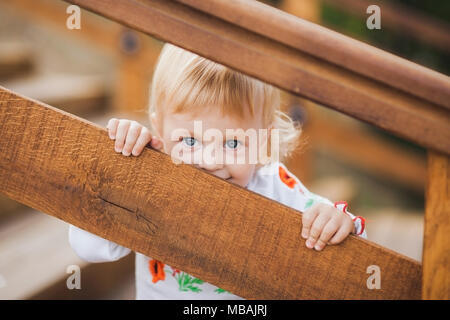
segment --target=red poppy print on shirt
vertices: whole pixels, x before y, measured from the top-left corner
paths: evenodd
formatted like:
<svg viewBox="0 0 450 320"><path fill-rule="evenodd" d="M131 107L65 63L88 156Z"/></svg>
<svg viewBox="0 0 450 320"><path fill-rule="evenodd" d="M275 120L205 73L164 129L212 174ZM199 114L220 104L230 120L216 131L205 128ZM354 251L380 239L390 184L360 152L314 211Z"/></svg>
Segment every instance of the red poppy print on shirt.
<svg viewBox="0 0 450 320"><path fill-rule="evenodd" d="M149 261L149 269L152 276L152 282L155 283L160 280L165 280L165 276L164 265L163 263L157 260L154 259Z"/></svg>
<svg viewBox="0 0 450 320"><path fill-rule="evenodd" d="M279 166L279 175L282 182L292 189L297 183L297 181L287 173L285 169L281 166Z"/></svg>

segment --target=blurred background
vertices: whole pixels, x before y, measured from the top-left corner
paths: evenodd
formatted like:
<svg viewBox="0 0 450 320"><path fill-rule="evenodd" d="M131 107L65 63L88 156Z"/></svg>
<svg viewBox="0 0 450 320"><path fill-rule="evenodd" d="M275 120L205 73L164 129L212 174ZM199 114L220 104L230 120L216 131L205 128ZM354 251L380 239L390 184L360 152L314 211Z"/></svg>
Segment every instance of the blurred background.
<svg viewBox="0 0 450 320"><path fill-rule="evenodd" d="M66 26L68 4L59 0L0 0L0 85L24 95L46 103L104 126L111 117L133 119L148 126L147 100L149 86L155 62L162 47L162 42L85 11L81 11L81 30L68 30ZM283 92L284 109L303 126L302 146L286 163L289 169L300 178L309 189L334 201L344 200L348 202L350 212L365 217L368 236L370 240L421 262L423 233L424 191L426 183L426 150L382 131L372 126L311 102ZM0 194L0 299L135 299L134 270L134 254L114 263L89 264L79 259L69 245L67 237L68 225L64 222L15 202ZM273 0L263 2L300 17L375 46L445 74L450 74L450 1L393 0L389 1L341 0ZM381 30L369 30L366 26L366 9L372 3L381 7ZM65 283L69 275L66 270L69 265L77 265L81 267L82 290L68 290Z"/></svg>

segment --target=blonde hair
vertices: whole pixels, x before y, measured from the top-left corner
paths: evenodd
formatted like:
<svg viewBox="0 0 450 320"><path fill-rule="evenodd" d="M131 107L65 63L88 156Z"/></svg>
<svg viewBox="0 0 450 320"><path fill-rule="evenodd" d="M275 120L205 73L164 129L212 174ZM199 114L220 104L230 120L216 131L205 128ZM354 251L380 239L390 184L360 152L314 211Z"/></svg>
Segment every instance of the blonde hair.
<svg viewBox="0 0 450 320"><path fill-rule="evenodd" d="M301 130L287 114L280 109L281 103L280 90L268 84L234 70L171 44L166 43L161 52L153 76L150 97L149 114L156 113L159 122L166 113L188 113L194 116L206 111L206 107L219 107L222 115L229 115L243 119L245 108L254 117L256 108L262 108L263 127L267 129L270 125L279 130L279 161L290 155L297 147L301 133ZM274 161L270 155L267 164ZM267 145L270 151L270 139Z"/></svg>

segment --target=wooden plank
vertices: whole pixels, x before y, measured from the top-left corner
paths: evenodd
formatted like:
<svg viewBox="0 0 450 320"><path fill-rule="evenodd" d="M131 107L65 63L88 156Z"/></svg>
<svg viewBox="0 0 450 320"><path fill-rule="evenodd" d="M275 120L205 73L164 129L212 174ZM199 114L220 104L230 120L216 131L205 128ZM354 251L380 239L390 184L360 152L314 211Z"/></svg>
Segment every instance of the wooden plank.
<svg viewBox="0 0 450 320"><path fill-rule="evenodd" d="M207 12L203 12L174 1L148 0L142 1L118 0L113 2L102 0L70 0L70 2L158 38L171 42L208 58L275 85L290 92L307 98L374 125L423 146L450 154L450 78L446 76L321 27L255 1L224 1L214 0L202 2L182 0Z"/></svg>
<svg viewBox="0 0 450 320"><path fill-rule="evenodd" d="M426 193L425 224L423 255L423 272L422 299L450 299L450 275L449 271L450 261L450 176L450 160L448 156L433 152L429 152L428 157L428 181Z"/></svg>
<svg viewBox="0 0 450 320"><path fill-rule="evenodd" d="M129 51L122 50L118 60L117 80L115 84L114 99L114 104L115 110L133 112L137 115L142 115L147 111L149 98L149 91L151 76L162 46L162 44L155 44L156 41L142 34L133 30L129 30L121 36L124 37L133 37L136 41L136 48Z"/></svg>
<svg viewBox="0 0 450 320"><path fill-rule="evenodd" d="M340 246L330 246L320 252L307 249L300 235L302 217L298 211L225 181L211 174L186 164L175 165L168 155L148 148L138 157L124 157L113 152L113 142L108 137L105 129L63 111L20 96L0 87L0 150L3 155L0 159L0 191L15 200L110 240L159 260L248 299L419 299L421 292L421 265L415 261L363 239L350 235ZM381 268L382 289L368 289L366 283L369 276L366 271L371 264Z"/></svg>
<svg viewBox="0 0 450 320"><path fill-rule="evenodd" d="M318 106L311 101L286 93L289 95L288 100L290 105L289 110L285 110L296 120L306 125L302 125L302 131L301 142L293 153L285 162L285 164L293 174L294 174L306 185L310 185L314 173L315 155L311 144L307 142L307 138L308 134L305 135L305 129L307 130L307 123L309 120L309 108ZM288 0L283 0L278 6L284 11L297 16L303 19L317 23L320 19L320 9L319 0L308 0L304 1ZM302 115L306 116L305 119L299 119ZM303 111L299 108L303 106ZM299 111L295 116L295 111Z"/></svg>

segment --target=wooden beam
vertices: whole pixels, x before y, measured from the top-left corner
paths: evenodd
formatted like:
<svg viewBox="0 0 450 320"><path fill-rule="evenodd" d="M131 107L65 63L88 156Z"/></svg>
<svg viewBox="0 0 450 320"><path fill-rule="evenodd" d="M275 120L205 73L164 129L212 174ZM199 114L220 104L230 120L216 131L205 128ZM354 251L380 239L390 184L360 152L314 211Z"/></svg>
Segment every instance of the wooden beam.
<svg viewBox="0 0 450 320"><path fill-rule="evenodd" d="M218 0L204 1L186 0L172 1L150 0L68 0L70 2L163 40L171 42L208 58L275 85L290 92L307 98L374 125L423 146L450 154L450 78L380 50L255 1L226 1Z"/></svg>
<svg viewBox="0 0 450 320"><path fill-rule="evenodd" d="M341 245L328 247L320 252L307 249L301 235L301 214L297 211L226 181L188 164L175 165L169 155L147 148L139 157L124 157L114 152L113 144L104 128L57 109L20 96L0 87L0 192L15 200L105 238L166 263L245 298L252 299L419 299L421 294L421 266L418 262L363 239L350 235ZM366 284L369 276L366 271L372 264L381 268L381 289L368 289Z"/></svg>
<svg viewBox="0 0 450 320"><path fill-rule="evenodd" d="M362 18L364 23L368 16L366 9L371 5L378 5L381 10L381 14L382 28L386 27L393 30L406 34L411 37L445 51L450 53L450 35L448 31L450 27L448 23L442 20L435 19L428 15L422 13L412 7L393 2L366 0L320 0L332 6L351 13Z"/></svg>
<svg viewBox="0 0 450 320"><path fill-rule="evenodd" d="M450 275L449 271L450 261L450 169L450 158L445 155L433 152L429 152L428 157L428 180L426 194L425 223L424 228L423 263L423 272L422 299L437 299L450 300Z"/></svg>
<svg viewBox="0 0 450 320"><path fill-rule="evenodd" d="M386 84L450 109L450 102L442 98L450 96L449 78L443 75L381 50L333 31L261 3L257 1L237 0L232 1L220 0L203 1L199 0L173 0L206 13L211 16L219 18L241 28L248 30L324 60ZM136 0L140 2L155 5L152 0ZM419 74L425 78L419 79L414 78ZM130 0L122 0L127 2L132 5Z"/></svg>

